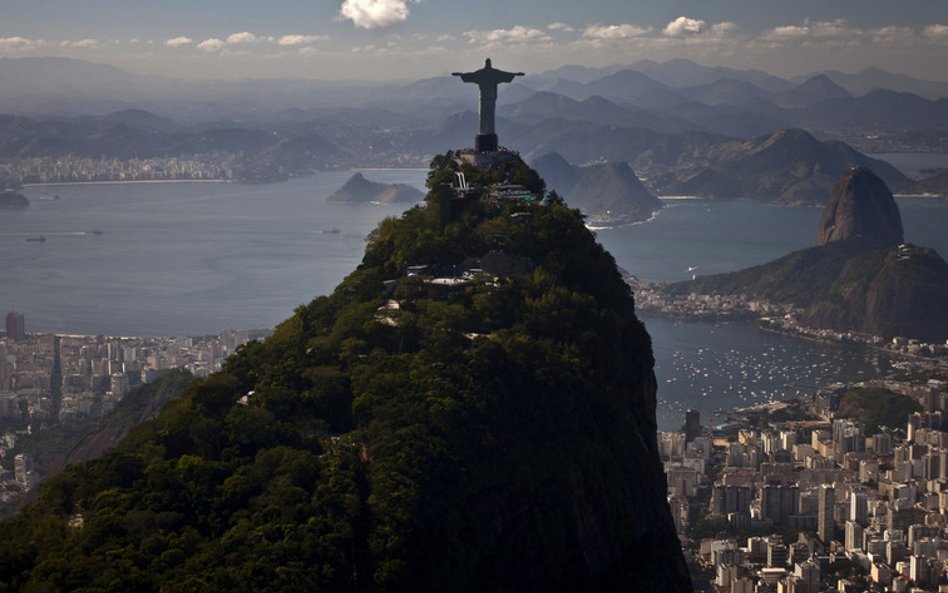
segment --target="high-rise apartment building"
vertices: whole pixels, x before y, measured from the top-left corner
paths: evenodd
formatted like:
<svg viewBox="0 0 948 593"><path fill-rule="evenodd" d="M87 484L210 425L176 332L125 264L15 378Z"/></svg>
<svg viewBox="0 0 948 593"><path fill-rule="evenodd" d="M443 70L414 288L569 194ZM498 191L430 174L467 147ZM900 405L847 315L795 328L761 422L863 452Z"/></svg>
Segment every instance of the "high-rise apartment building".
<svg viewBox="0 0 948 593"><path fill-rule="evenodd" d="M15 341L19 341L24 339L26 335L25 326L25 318L23 314L15 311L11 311L6 315L5 324L6 334L7 338Z"/></svg>

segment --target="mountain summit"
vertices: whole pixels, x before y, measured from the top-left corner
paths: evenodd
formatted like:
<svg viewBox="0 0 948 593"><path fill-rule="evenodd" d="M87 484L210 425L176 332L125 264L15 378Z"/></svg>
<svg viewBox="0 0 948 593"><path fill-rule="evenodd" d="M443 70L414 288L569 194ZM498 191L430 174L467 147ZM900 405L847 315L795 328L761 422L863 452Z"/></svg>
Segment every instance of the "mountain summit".
<svg viewBox="0 0 948 593"><path fill-rule="evenodd" d="M856 236L861 236L876 239L886 244L901 244L905 240L899 210L891 193L885 183L869 169L864 167L854 167L844 173L840 178L829 197L819 224L817 245L822 245Z"/></svg>
<svg viewBox="0 0 948 593"><path fill-rule="evenodd" d="M136 427L114 450L92 463L71 466L42 486L37 503L0 529L0 589L7 591L202 591L406 593L413 591L595 593L626 591L685 593L692 589L667 500L666 481L656 439L656 380L650 338L635 312L633 295L607 252L584 225L581 213L553 200L539 201L545 183L514 154L468 151L455 158L437 157L428 179L427 204L385 220L369 235L363 261L332 293L301 306L264 343L252 342L238 350L219 373L196 381L152 420Z"/></svg>

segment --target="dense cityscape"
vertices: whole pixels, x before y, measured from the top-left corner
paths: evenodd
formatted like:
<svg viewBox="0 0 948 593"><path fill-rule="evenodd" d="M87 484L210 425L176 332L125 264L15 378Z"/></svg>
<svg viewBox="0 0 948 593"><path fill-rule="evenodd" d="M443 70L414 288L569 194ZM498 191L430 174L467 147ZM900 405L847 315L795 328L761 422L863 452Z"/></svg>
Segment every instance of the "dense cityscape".
<svg viewBox="0 0 948 593"><path fill-rule="evenodd" d="M12 461L7 453L15 450L18 436L45 429L53 430L86 417L107 415L134 387L155 382L171 369L182 369L196 377L204 377L220 369L224 359L250 340L251 332L244 330L226 330L215 336L189 337L132 337L27 333L25 315L11 310L5 317L5 333L0 339L0 425L3 431L0 453L7 471L0 475L0 507L15 502L19 495L31 489L45 476L34 470L31 454L18 452Z"/></svg>
<svg viewBox="0 0 948 593"><path fill-rule="evenodd" d="M123 159L115 158L93 158L74 156L50 157L34 157L12 160L0 161L0 184L18 186L26 184L50 183L149 181L177 181L228 180L234 177L234 155L195 155L191 157L164 157Z"/></svg>
<svg viewBox="0 0 948 593"><path fill-rule="evenodd" d="M659 446L665 463L669 500L675 522L697 570L695 588L707 591L748 593L762 591L792 592L933 591L946 581L945 518L948 508L945 486L948 481L948 427L942 418L948 404L948 366L908 365L900 377L827 386L813 395L729 412L727 422L714 427L702 427L697 410L688 411L682 432L659 433Z"/></svg>

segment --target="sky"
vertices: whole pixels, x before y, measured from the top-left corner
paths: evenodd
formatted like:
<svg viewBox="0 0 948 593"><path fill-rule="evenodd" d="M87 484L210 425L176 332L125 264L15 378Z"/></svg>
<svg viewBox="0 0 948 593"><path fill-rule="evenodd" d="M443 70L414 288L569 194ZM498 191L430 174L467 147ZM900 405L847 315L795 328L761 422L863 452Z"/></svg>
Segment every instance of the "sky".
<svg viewBox="0 0 948 593"><path fill-rule="evenodd" d="M948 0L0 0L0 57L63 56L110 64L138 73L183 78L260 78L293 77L350 80L416 79L475 68L489 55L498 68L536 73L570 63L599 67L645 59L689 58L703 64L762 69L785 77L832 69L854 72L872 66L927 79L948 80Z"/></svg>

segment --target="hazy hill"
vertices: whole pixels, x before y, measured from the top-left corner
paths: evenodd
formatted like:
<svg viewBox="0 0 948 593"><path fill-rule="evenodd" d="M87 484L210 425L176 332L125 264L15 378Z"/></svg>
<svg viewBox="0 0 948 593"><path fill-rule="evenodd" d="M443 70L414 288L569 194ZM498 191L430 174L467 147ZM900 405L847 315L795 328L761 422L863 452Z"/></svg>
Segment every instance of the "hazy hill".
<svg viewBox="0 0 948 593"><path fill-rule="evenodd" d="M940 194L943 196L948 196L948 169L944 169L936 173L921 179L916 182L912 190L918 192Z"/></svg>
<svg viewBox="0 0 948 593"><path fill-rule="evenodd" d="M773 96L775 100L780 106L793 108L798 107L804 107L830 99L839 99L852 97L846 90L834 82L827 75L818 75L803 81L799 86Z"/></svg>
<svg viewBox="0 0 948 593"><path fill-rule="evenodd" d="M591 96L579 101L550 92L539 92L518 103L500 107L497 113L520 123L538 124L548 119L558 118L585 121L602 125L645 128L661 132L674 134L701 130L699 126L669 114L653 112L631 107L622 107L600 96Z"/></svg>
<svg viewBox="0 0 948 593"><path fill-rule="evenodd" d="M902 74L888 72L879 68L870 67L857 73L845 73L835 70L826 71L822 73L853 95L864 95L876 90L885 89L900 92L907 92L919 95L929 99L948 97L948 81L931 81L918 79Z"/></svg>
<svg viewBox="0 0 948 593"><path fill-rule="evenodd" d="M141 109L126 109L103 116L100 120L104 125L109 126L123 125L133 129L151 132L159 132L164 133L182 130L182 126L172 120L149 112Z"/></svg>
<svg viewBox="0 0 948 593"><path fill-rule="evenodd" d="M531 161L530 165L546 182L548 190L555 191L562 196L568 195L583 174L581 169L572 165L561 155L555 152L550 152Z"/></svg>
<svg viewBox="0 0 948 593"><path fill-rule="evenodd" d="M585 213L592 224L620 224L645 220L664 205L643 185L627 163L613 163L576 167L572 165L558 153L552 152L535 159L530 165L547 181L547 188L556 191L570 206L579 208Z"/></svg>
<svg viewBox="0 0 948 593"><path fill-rule="evenodd" d="M741 189L739 195L760 200L788 204L823 204L838 177L853 166L865 166L871 168L891 186L899 189L908 188L912 182L890 164L864 156L842 142L822 142L803 130L784 130L768 136L746 141L730 141L717 143L707 151L708 166L676 171L654 181L660 194L718 195L723 184ZM705 170L714 171L714 175L704 177L715 188L706 190L695 183L696 174Z"/></svg>
<svg viewBox="0 0 948 593"><path fill-rule="evenodd" d="M614 101L627 102L639 95L663 86L640 72L626 69L593 81L585 85L586 96L600 96Z"/></svg>
<svg viewBox="0 0 948 593"><path fill-rule="evenodd" d="M622 224L646 220L663 207L663 203L658 199L643 185L634 172L626 163L609 163L580 168L581 176L573 187L564 194L569 205L579 208L588 215L588 219L591 224Z"/></svg>
<svg viewBox="0 0 948 593"><path fill-rule="evenodd" d="M748 82L744 81L723 78L714 82L703 85L679 89L678 93L687 98L711 105L726 104L741 104L753 99L768 99L772 97L771 93Z"/></svg>
<svg viewBox="0 0 948 593"><path fill-rule="evenodd" d="M847 127L873 129L924 129L937 128L948 129L948 99L929 100L910 93L879 90L860 97L827 100L810 106L800 112L800 119L822 127L837 129Z"/></svg>
<svg viewBox="0 0 948 593"><path fill-rule="evenodd" d="M419 190L406 184L388 184L369 181L360 172L353 175L342 187L327 198L328 202L362 203L403 203L420 201L424 196Z"/></svg>
<svg viewBox="0 0 948 593"><path fill-rule="evenodd" d="M249 343L228 360L224 371L196 382L154 419L133 430L113 451L94 463L74 466L42 486L38 502L14 521L0 526L0 564L10 591L86 589L132 591L184 590L405 592L410 591L527 591L607 593L627 590L632 579L637 591L671 593L692 591L667 503L664 476L656 441L656 384L649 336L635 314L632 293L577 211L552 203L549 207L473 202L463 206L440 233L437 206L420 207L386 220L370 235L362 263L331 294L299 307L264 343ZM447 270L500 249L510 259L531 262L532 272L474 279L454 290L404 273L406 263ZM536 188L543 182L519 162L504 171L472 172L472 184L481 186L508 175ZM440 158L432 175L431 188L454 176L453 161Z"/></svg>
<svg viewBox="0 0 948 593"><path fill-rule="evenodd" d="M698 64L690 60L678 58L659 63L649 60L643 60L632 63L629 67L642 73L654 80L671 87L680 88L709 84L724 78L750 83L769 92L779 92L787 90L793 87L793 83L759 70L753 69L737 69L725 67L711 67Z"/></svg>

